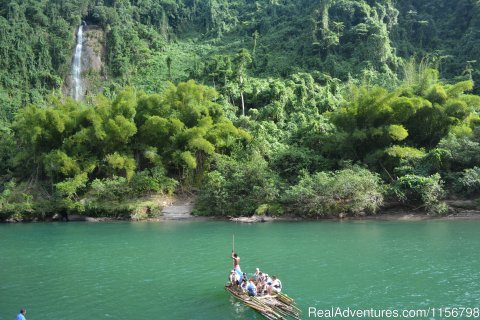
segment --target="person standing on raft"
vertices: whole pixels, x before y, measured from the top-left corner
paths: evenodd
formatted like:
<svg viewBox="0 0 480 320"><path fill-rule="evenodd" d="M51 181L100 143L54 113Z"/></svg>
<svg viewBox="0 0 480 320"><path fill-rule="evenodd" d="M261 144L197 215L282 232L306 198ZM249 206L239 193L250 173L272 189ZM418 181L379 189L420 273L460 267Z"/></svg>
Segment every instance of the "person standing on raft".
<svg viewBox="0 0 480 320"><path fill-rule="evenodd" d="M238 275L239 279L239 284L242 282L243 278L243 274L240 267L240 258L232 249L232 258L234 262L234 270L237 275Z"/></svg>

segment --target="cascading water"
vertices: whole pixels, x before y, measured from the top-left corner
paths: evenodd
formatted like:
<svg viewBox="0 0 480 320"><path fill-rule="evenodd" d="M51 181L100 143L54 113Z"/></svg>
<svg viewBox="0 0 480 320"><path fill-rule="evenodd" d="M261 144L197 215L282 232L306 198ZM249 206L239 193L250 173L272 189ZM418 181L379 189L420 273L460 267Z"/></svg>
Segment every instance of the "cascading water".
<svg viewBox="0 0 480 320"><path fill-rule="evenodd" d="M83 28L86 23L82 22L78 29L77 36L77 42L73 61L72 68L73 88L72 93L73 98L77 101L81 100L82 96L82 92L81 71L82 71L81 60L83 40Z"/></svg>

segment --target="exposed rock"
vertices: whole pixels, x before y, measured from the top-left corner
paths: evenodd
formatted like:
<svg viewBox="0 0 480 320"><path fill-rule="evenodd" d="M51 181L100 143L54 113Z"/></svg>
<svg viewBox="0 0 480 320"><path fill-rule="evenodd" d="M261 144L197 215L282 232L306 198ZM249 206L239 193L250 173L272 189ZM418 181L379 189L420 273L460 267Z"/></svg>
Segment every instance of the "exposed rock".
<svg viewBox="0 0 480 320"><path fill-rule="evenodd" d="M104 31L98 26L92 25L86 27L85 32L84 48L83 49L82 62L83 70L86 72L92 71L96 72L100 74L102 72L103 64L102 60L105 56L105 45L104 47L105 40Z"/></svg>
<svg viewBox="0 0 480 320"><path fill-rule="evenodd" d="M451 207L454 209L478 209L479 206L478 205L475 200L448 200L446 201L445 201L449 207Z"/></svg>
<svg viewBox="0 0 480 320"><path fill-rule="evenodd" d="M104 67L104 61L106 52L105 45L105 33L101 27L94 25L87 25L84 29L81 61L82 87L83 90L82 97L87 97L90 95L95 95L101 87L101 81L105 80ZM72 91L73 81L71 71L65 79L62 91L65 96L72 96ZM75 45L72 50L72 61L74 55ZM75 38L75 33L71 35Z"/></svg>
<svg viewBox="0 0 480 320"><path fill-rule="evenodd" d="M426 215L408 214L405 214L398 217L398 220L411 221L424 220L429 217Z"/></svg>
<svg viewBox="0 0 480 320"><path fill-rule="evenodd" d="M96 221L99 221L95 218L81 215L77 215L73 214L74 215L68 215L68 221L76 222L77 221L98 222Z"/></svg>
<svg viewBox="0 0 480 320"><path fill-rule="evenodd" d="M264 222L271 221L275 220L275 219L271 217L254 215L250 217L234 217L230 218L231 221L243 223L251 223Z"/></svg>
<svg viewBox="0 0 480 320"><path fill-rule="evenodd" d="M63 216L57 213L56 213L52 216L51 220L52 218L52 221L61 221L65 218Z"/></svg>
<svg viewBox="0 0 480 320"><path fill-rule="evenodd" d="M194 198L190 197L183 197L175 199L173 203L166 203L162 211L163 217L165 219L187 219L192 217L191 214L193 210L194 206Z"/></svg>
<svg viewBox="0 0 480 320"><path fill-rule="evenodd" d="M480 219L480 210L459 210L459 211L454 213L454 214L449 215L449 217L454 218L463 218L476 219Z"/></svg>

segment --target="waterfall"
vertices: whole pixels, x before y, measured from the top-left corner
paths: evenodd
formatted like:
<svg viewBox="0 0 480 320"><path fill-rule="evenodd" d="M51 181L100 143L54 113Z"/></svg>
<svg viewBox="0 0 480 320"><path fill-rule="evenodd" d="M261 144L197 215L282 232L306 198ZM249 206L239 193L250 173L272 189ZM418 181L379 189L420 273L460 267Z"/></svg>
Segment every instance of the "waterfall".
<svg viewBox="0 0 480 320"><path fill-rule="evenodd" d="M76 101L81 100L82 96L82 90L81 73L82 69L81 64L82 46L83 42L83 28L86 22L82 22L78 29L77 36L77 41L72 67L72 74L73 82L72 95Z"/></svg>

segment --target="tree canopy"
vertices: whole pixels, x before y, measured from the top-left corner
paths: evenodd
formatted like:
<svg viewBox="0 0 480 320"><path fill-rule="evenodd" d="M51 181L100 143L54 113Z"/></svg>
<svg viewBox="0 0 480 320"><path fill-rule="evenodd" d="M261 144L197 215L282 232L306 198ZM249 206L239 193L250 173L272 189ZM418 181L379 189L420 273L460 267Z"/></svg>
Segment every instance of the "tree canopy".
<svg viewBox="0 0 480 320"><path fill-rule="evenodd" d="M221 0L101 1L8 0L0 4L0 215L27 212L33 215L58 210L83 212L92 199L111 203L155 193L190 192L198 195L196 214L244 215L259 214L295 214L309 216L374 214L383 203L399 202L437 214L446 212L444 197L477 197L480 193L479 77L480 6L477 1L303 0L267 1ZM63 95L75 44L75 32L82 21L105 35L98 51L102 61L100 76L84 71L82 77L96 80L96 88L82 101L73 101Z"/></svg>

